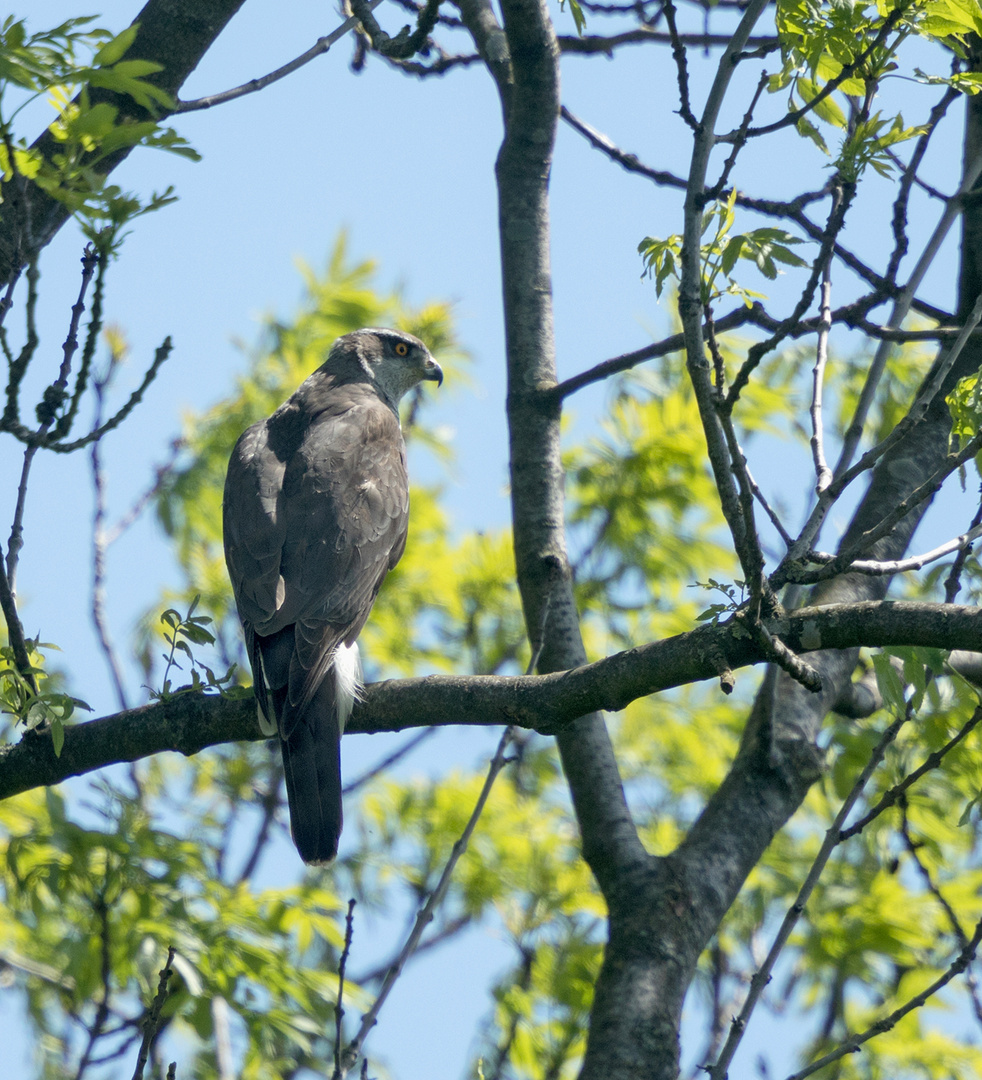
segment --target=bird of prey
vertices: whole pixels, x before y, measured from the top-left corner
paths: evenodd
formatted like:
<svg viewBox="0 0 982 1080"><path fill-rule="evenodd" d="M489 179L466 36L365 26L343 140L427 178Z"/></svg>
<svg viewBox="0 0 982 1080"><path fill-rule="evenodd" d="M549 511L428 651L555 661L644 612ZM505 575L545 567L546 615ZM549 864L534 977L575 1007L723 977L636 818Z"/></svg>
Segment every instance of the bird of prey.
<svg viewBox="0 0 982 1080"><path fill-rule="evenodd" d="M335 858L341 827L340 735L362 688L357 639L388 571L396 565L406 545L409 503L406 452L398 415L400 397L424 379L442 383L443 372L419 338L390 329L368 328L337 338L324 362L273 415L247 428L232 452L225 483L223 507L225 556L252 669L260 723L264 733L280 735L293 838L303 861L320 865Z"/></svg>

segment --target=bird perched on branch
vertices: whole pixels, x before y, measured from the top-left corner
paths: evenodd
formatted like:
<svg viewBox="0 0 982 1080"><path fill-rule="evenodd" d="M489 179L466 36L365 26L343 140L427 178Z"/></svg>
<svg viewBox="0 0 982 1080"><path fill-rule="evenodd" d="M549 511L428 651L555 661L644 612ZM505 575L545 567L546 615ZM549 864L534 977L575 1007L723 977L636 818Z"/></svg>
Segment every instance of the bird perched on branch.
<svg viewBox="0 0 982 1080"><path fill-rule="evenodd" d="M425 379L442 384L443 372L420 339L391 329L369 328L339 337L323 363L273 415L247 428L232 451L224 491L224 540L226 560L253 674L260 724L265 734L278 733L281 741L293 838L305 863L324 863L335 857L342 825L340 737L362 686L357 640L387 572L395 566L406 547L409 495L405 447L397 411L401 396Z"/></svg>

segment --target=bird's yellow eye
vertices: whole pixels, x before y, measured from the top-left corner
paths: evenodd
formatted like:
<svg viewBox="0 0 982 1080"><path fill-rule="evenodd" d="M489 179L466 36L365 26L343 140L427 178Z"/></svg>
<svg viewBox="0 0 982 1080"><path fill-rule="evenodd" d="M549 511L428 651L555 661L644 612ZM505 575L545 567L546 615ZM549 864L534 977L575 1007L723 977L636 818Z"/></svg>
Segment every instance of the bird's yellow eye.
<svg viewBox="0 0 982 1080"><path fill-rule="evenodd" d="M395 353L400 357L404 357L408 355L409 349L408 345L403 342L397 342L394 348Z"/></svg>

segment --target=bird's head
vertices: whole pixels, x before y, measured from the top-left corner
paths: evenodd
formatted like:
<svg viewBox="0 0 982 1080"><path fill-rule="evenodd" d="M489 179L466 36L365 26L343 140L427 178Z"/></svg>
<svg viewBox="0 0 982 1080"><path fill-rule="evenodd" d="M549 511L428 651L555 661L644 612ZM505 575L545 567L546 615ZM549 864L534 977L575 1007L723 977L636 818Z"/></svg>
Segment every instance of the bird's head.
<svg viewBox="0 0 982 1080"><path fill-rule="evenodd" d="M342 336L332 346L330 359L346 354L356 360L382 394L395 407L405 393L422 381L435 381L439 386L443 382L443 371L423 342L411 334L387 328L367 328Z"/></svg>

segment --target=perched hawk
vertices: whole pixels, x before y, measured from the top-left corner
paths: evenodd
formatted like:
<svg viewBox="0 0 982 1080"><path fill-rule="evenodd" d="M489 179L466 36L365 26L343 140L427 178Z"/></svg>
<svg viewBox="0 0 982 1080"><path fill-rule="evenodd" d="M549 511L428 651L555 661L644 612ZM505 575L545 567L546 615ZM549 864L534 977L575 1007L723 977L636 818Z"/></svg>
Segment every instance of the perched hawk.
<svg viewBox="0 0 982 1080"><path fill-rule="evenodd" d="M409 496L405 447L398 417L399 398L424 379L442 383L443 372L420 339L394 330L371 328L348 334L336 340L324 362L273 415L246 430L232 451L224 492L224 541L226 560L253 672L260 724L264 732L280 736L294 842L306 863L324 863L335 856L342 826L340 737L361 688L357 640L385 576L403 554L407 535Z"/></svg>

